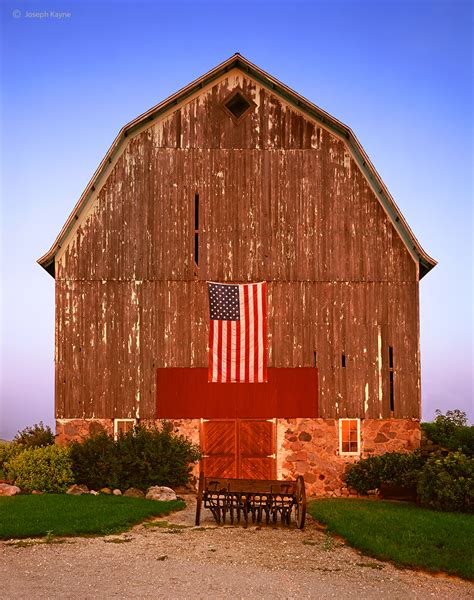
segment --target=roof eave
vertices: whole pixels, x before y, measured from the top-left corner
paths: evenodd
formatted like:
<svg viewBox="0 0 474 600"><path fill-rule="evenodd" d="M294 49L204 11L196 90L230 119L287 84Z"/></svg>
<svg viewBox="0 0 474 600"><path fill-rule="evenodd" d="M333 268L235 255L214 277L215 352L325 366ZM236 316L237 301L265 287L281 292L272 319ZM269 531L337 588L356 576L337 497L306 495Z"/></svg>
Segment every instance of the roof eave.
<svg viewBox="0 0 474 600"><path fill-rule="evenodd" d="M423 249L411 230L382 180L355 135L349 127L240 55L236 53L227 60L130 122L122 128L79 199L65 224L48 252L36 261L54 277L54 268L55 256L61 245L62 241L70 231L89 198L96 188L96 184L126 138L145 123L152 121L225 73L234 68L239 68L250 75L262 85L284 97L288 102L317 120L337 135L345 139L363 172L371 183L373 189L396 229L413 255L417 256L420 267L420 279L437 264Z"/></svg>

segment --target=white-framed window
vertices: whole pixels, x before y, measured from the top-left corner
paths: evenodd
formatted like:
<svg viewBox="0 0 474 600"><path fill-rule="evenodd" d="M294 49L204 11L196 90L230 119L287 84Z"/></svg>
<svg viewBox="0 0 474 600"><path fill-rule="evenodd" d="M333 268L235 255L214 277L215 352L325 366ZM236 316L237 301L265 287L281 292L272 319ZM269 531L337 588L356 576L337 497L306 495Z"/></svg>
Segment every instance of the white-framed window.
<svg viewBox="0 0 474 600"><path fill-rule="evenodd" d="M136 424L136 419L114 419L114 438L116 441L120 434L124 434L131 430Z"/></svg>
<svg viewBox="0 0 474 600"><path fill-rule="evenodd" d="M360 419L358 418L350 419L352 418L344 418L339 420L339 451L340 455L360 455Z"/></svg>

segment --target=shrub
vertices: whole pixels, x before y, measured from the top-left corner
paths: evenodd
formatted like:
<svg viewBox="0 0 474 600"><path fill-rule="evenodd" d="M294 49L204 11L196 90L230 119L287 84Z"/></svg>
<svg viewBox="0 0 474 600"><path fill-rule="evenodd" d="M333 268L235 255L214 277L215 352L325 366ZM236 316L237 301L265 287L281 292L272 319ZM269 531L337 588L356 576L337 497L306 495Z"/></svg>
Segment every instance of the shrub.
<svg viewBox="0 0 474 600"><path fill-rule="evenodd" d="M116 448L113 438L103 432L93 434L80 442L72 442L69 447L73 473L75 482L81 484L86 484L89 488L97 490L107 486L114 487L118 487L117 475L118 467L118 463L116 457Z"/></svg>
<svg viewBox="0 0 474 600"><path fill-rule="evenodd" d="M467 426L467 417L465 412L457 409L452 410L448 410L444 416L438 408L435 412L436 416L435 421L436 422L445 426L449 428Z"/></svg>
<svg viewBox="0 0 474 600"><path fill-rule="evenodd" d="M424 465L426 459L422 457L419 451L409 453L388 453L381 456L382 464L381 482L388 483L408 487L416 487L420 473Z"/></svg>
<svg viewBox="0 0 474 600"><path fill-rule="evenodd" d="M359 493L365 494L370 490L380 487L381 483L387 483L409 487L416 486L425 459L421 456L419 452L407 453L398 453L394 452L362 459L356 463L348 466L344 477L347 484Z"/></svg>
<svg viewBox="0 0 474 600"><path fill-rule="evenodd" d="M444 416L440 410L436 410L436 417L434 422L421 424L422 430L429 440L447 450L454 451L460 450L469 456L474 457L474 426L468 426L467 423L466 413L458 410L447 411Z"/></svg>
<svg viewBox="0 0 474 600"><path fill-rule="evenodd" d="M52 445L43 447L26 449L8 461L8 477L16 482L14 483L26 491L39 490L45 492L57 493L66 491L69 485L73 483L73 475L71 467L71 462L68 449Z"/></svg>
<svg viewBox="0 0 474 600"><path fill-rule="evenodd" d="M474 458L467 456L460 452L453 452L445 456L438 454L428 459L421 473L417 489L421 504L434 509L446 511L455 511L474 512Z"/></svg>
<svg viewBox="0 0 474 600"><path fill-rule="evenodd" d="M17 455L24 451L24 447L10 442L3 444L2 442L0 445L0 479L8 479L8 463Z"/></svg>
<svg viewBox="0 0 474 600"><path fill-rule="evenodd" d="M188 482L192 464L200 458L200 450L185 437L174 433L171 422L164 421L161 428L147 429L143 426L139 426L119 437L116 443L119 466L118 473L119 486L123 488L130 487L135 487L143 489L153 485L166 485L171 486L184 485Z"/></svg>
<svg viewBox="0 0 474 600"><path fill-rule="evenodd" d="M378 488L381 482L380 476L381 468L381 463L380 456L372 456L368 458L359 460L358 462L348 466L344 475L344 479L347 485L362 494L366 494L371 490Z"/></svg>
<svg viewBox="0 0 474 600"><path fill-rule="evenodd" d="M163 422L161 429L156 428L148 429L141 425L122 435L115 441L109 436L103 433L94 435L81 442L73 442L70 447L70 454L76 483L85 484L90 488L99 489L106 486L110 487L146 489L153 485L163 485L172 486L183 485L188 482L192 464L200 458L200 449L183 436L173 433L171 423Z"/></svg>
<svg viewBox="0 0 474 600"><path fill-rule="evenodd" d="M13 441L16 444L20 444L26 448L32 448L50 445L54 444L54 435L49 426L45 426L41 420L40 423L23 429L23 430L17 432Z"/></svg>

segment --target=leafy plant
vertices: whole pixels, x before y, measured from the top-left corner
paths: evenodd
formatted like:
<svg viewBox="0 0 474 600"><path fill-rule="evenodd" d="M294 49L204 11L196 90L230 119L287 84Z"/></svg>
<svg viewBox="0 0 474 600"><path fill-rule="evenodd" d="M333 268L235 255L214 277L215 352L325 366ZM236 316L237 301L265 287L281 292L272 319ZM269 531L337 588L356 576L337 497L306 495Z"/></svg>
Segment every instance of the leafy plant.
<svg viewBox="0 0 474 600"><path fill-rule="evenodd" d="M451 452L447 456L437 455L433 456L428 459L421 473L418 485L418 492L421 504L438 510L453 511L474 512L474 458L467 456L460 452Z"/></svg>
<svg viewBox="0 0 474 600"><path fill-rule="evenodd" d="M116 442L118 459L120 464L119 477L121 487L133 487L144 489L152 485L166 485L170 486L183 485L188 482L192 464L200 458L200 450L184 436L174 434L172 425L169 421L164 421L161 428L148 429L142 426L135 427L134 430L120 436Z"/></svg>
<svg viewBox="0 0 474 600"><path fill-rule="evenodd" d="M438 408L435 412L436 415L435 422L442 424L448 428L455 427L461 427L467 425L467 416L465 412L457 409L452 410L448 410L444 416Z"/></svg>
<svg viewBox="0 0 474 600"><path fill-rule="evenodd" d="M8 478L14 480L16 485L26 491L38 490L51 493L64 492L73 481L73 476L68 449L52 445L43 447L26 449L9 460L7 467Z"/></svg>
<svg viewBox="0 0 474 600"><path fill-rule="evenodd" d="M451 451L455 451L460 450L469 456L474 456L474 426L468 426L465 412L458 410L447 411L444 416L440 410L436 410L436 416L434 422L421 424L422 430L428 439L441 447Z"/></svg>
<svg viewBox="0 0 474 600"><path fill-rule="evenodd" d="M165 485L170 486L183 485L188 482L192 464L200 458L200 449L183 436L174 433L171 423L164 421L161 428L148 429L143 426L138 426L119 437L116 441L104 433L94 435L81 442L71 443L70 451L76 483L85 484L90 488L115 487L122 489L133 487L140 489L146 489L153 485Z"/></svg>
<svg viewBox="0 0 474 600"><path fill-rule="evenodd" d="M419 476L425 460L419 452L407 453L398 453L394 452L381 455L368 457L348 466L345 475L345 480L348 486L352 487L359 493L365 494L369 491L380 487L381 483L387 483L409 487L416 486Z"/></svg>
<svg viewBox="0 0 474 600"><path fill-rule="evenodd" d="M382 467L380 456L371 456L366 459L362 459L355 463L347 467L344 475L344 479L347 485L361 494L367 494L370 490L374 490L380 486L381 480L380 475Z"/></svg>
<svg viewBox="0 0 474 600"><path fill-rule="evenodd" d="M119 469L116 448L113 438L103 432L99 432L88 437L80 442L74 441L70 444L69 449L75 483L84 484L91 489L98 490L104 487L119 487L117 475Z"/></svg>
<svg viewBox="0 0 474 600"><path fill-rule="evenodd" d="M27 427L20 431L18 431L14 438L13 443L22 445L25 448L33 448L50 445L54 444L54 435L50 427L44 425L41 420L40 423Z"/></svg>
<svg viewBox="0 0 474 600"><path fill-rule="evenodd" d="M22 446L9 442L4 444L0 444L0 479L8 479L8 465L9 461L13 459L17 455L24 451L24 449Z"/></svg>

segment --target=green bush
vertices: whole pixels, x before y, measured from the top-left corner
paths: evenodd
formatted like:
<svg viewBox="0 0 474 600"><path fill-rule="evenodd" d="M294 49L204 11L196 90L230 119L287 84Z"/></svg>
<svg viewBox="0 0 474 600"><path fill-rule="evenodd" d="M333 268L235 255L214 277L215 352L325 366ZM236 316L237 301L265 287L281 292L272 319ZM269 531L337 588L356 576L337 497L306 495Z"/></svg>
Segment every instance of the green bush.
<svg viewBox="0 0 474 600"><path fill-rule="evenodd" d="M24 447L13 443L8 442L4 444L2 442L0 445L0 479L8 479L8 463L17 455L24 451Z"/></svg>
<svg viewBox="0 0 474 600"><path fill-rule="evenodd" d="M474 426L468 426L465 412L457 410L447 411L444 416L439 410L436 410L436 417L434 422L421 424L422 430L428 439L441 447L454 452L459 450L469 456L474 457Z"/></svg>
<svg viewBox="0 0 474 600"><path fill-rule="evenodd" d="M416 486L419 476L425 460L418 451L411 453L388 453L363 459L352 465L349 465L344 476L346 484L358 492L358 493L365 494L369 491L380 487L381 483L386 483L410 487Z"/></svg>
<svg viewBox="0 0 474 600"><path fill-rule="evenodd" d="M387 453L381 457L383 465L381 476L382 482L408 487L416 487L420 472L424 465L426 459L417 451L410 453Z"/></svg>
<svg viewBox="0 0 474 600"><path fill-rule="evenodd" d="M172 424L164 421L161 428L148 429L143 426L137 426L133 430L123 434L115 441L104 433L94 435L81 442L73 442L70 447L70 453L73 471L76 483L85 484L90 488L97 489L104 487L116 487L123 489L130 487L145 489L153 485L164 485L171 486L184 485L188 482L192 464L200 458L200 449L183 436L173 433Z"/></svg>
<svg viewBox="0 0 474 600"><path fill-rule="evenodd" d="M379 487L381 482L380 476L381 468L381 463L380 456L372 456L368 458L360 460L356 463L347 466L344 476L344 479L347 485L361 494L367 494L369 490L373 490Z"/></svg>
<svg viewBox="0 0 474 600"><path fill-rule="evenodd" d="M11 479L11 475L8 474L8 464L13 458L27 449L46 446L54 444L54 436L49 426L45 426L41 420L40 423L34 425L17 432L13 441L5 443L0 443L0 479Z"/></svg>
<svg viewBox="0 0 474 600"><path fill-rule="evenodd" d="M439 510L450 511L474 512L474 458L467 456L460 452L451 452L447 456L437 455L433 456L427 460L420 476L417 489L420 503L425 506Z"/></svg>
<svg viewBox="0 0 474 600"><path fill-rule="evenodd" d="M14 481L16 485L25 491L38 490L53 493L64 492L73 482L73 476L68 449L52 445L43 447L26 449L9 460L7 466L8 477Z"/></svg>
<svg viewBox="0 0 474 600"><path fill-rule="evenodd" d="M91 489L99 490L103 487L118 487L118 464L116 450L116 445L112 437L103 432L93 434L80 442L75 441L70 444L69 449L75 483L85 484Z"/></svg>
<svg viewBox="0 0 474 600"><path fill-rule="evenodd" d="M26 448L40 447L54 444L54 435L49 426L45 426L41 420L40 423L29 427L27 427L20 431L18 431L13 441L15 444L19 444Z"/></svg>
<svg viewBox="0 0 474 600"><path fill-rule="evenodd" d="M145 489L153 485L166 485L171 486L184 485L188 482L192 464L200 458L200 449L183 436L174 434L171 422L164 422L161 429L156 428L148 429L140 425L117 439L117 457L120 463L119 482L122 487L133 487Z"/></svg>

